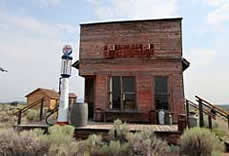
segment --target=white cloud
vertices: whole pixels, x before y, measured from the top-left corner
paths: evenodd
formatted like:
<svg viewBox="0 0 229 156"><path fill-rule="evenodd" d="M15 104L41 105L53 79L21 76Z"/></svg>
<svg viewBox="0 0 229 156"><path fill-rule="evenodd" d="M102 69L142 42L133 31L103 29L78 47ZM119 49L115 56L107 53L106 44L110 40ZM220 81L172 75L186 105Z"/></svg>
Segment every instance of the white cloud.
<svg viewBox="0 0 229 156"><path fill-rule="evenodd" d="M79 33L79 27L77 26L78 27L67 24L56 24L57 28L60 30L70 33L77 33L75 32Z"/></svg>
<svg viewBox="0 0 229 156"><path fill-rule="evenodd" d="M64 0L34 0L33 1L36 6L37 4L42 8L51 7L55 7L61 4L62 3L60 2Z"/></svg>
<svg viewBox="0 0 229 156"><path fill-rule="evenodd" d="M192 68L197 68L204 67L204 68L213 62L216 55L216 54L215 50L207 49L201 49L195 48L197 49L193 49L189 50L185 53L184 54L185 56L191 63Z"/></svg>
<svg viewBox="0 0 229 156"><path fill-rule="evenodd" d="M58 90L58 79L60 75L60 65L62 52L61 51L64 42L58 39L54 40L46 39L44 37L37 39L32 37L24 36L14 36L14 33L9 33L0 38L0 57L0 65L8 70L8 73L0 73L0 90L1 94L0 101L24 100L24 95L33 90L40 87L54 89ZM78 75L77 71L73 69L72 77L70 81L71 85L70 90L74 92L82 98L83 96L83 79L78 77L76 79L76 75ZM74 56L77 50L74 48ZM77 42L72 44L76 46ZM1 31L0 35L4 35Z"/></svg>
<svg viewBox="0 0 229 156"><path fill-rule="evenodd" d="M213 11L208 14L207 19L208 23L211 24L220 24L224 22L229 20L229 0L228 2L223 4L219 6Z"/></svg>
<svg viewBox="0 0 229 156"><path fill-rule="evenodd" d="M229 21L229 1L227 0L202 0L203 3L206 4L212 8L212 10L208 12L207 19L207 23L210 24L219 25L227 21Z"/></svg>
<svg viewBox="0 0 229 156"><path fill-rule="evenodd" d="M194 100L194 95L198 95L207 99L211 101L215 104L228 104L228 98L227 91L229 90L229 86L224 84L228 84L228 80L229 74L228 72L225 72L225 67L229 64L225 62L223 58L220 58L221 53L220 55L219 49L200 49L196 48L198 49L193 49L189 50L185 53L185 57L191 62L190 67L184 72L185 92L185 97ZM226 56L225 59L226 61Z"/></svg>
<svg viewBox="0 0 229 156"><path fill-rule="evenodd" d="M1 24L0 22L0 29L7 30L8 29L8 25L6 24Z"/></svg>
<svg viewBox="0 0 229 156"><path fill-rule="evenodd" d="M78 33L78 27L75 26L75 27L69 24L54 24L46 23L32 17L27 16L13 16L8 14L4 12L1 12L0 17L1 22L0 26L3 27L9 26L13 27L18 30L24 31L26 33L30 33L38 35L46 35L47 37L54 36L56 37L62 33Z"/></svg>
<svg viewBox="0 0 229 156"><path fill-rule="evenodd" d="M127 18L130 19L141 19L154 18L158 18L176 16L178 15L177 10L178 12L178 7L177 0L163 0L165 1L157 0L112 0L108 2L104 0L88 0L90 3L94 5L95 9L96 16L101 19L110 19L108 20L115 19Z"/></svg>
<svg viewBox="0 0 229 156"><path fill-rule="evenodd" d="M9 73L0 73L0 92L1 94L0 101L10 101L24 99L25 94L39 87L58 89L58 79L60 75L60 65L62 52L62 48L65 43L69 43L73 45L74 48L73 55L75 61L78 49L77 37L78 27L75 27L69 24L61 24L49 23L27 16L10 15L9 13L0 11L0 65L7 69ZM73 69L73 76L71 79L71 84L70 89L82 98L83 96L83 79L75 76L78 75L77 71Z"/></svg>
<svg viewBox="0 0 229 156"><path fill-rule="evenodd" d="M228 2L228 0L202 0L210 6L219 6L223 4Z"/></svg>

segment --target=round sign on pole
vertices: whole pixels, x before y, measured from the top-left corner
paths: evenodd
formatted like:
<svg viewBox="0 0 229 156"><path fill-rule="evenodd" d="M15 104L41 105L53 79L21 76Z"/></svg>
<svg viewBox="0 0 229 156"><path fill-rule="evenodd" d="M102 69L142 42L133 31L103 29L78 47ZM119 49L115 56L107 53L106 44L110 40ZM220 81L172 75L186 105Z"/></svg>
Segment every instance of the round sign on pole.
<svg viewBox="0 0 229 156"><path fill-rule="evenodd" d="M65 45L63 49L64 56L65 55L70 56L72 53L72 46L70 45Z"/></svg>

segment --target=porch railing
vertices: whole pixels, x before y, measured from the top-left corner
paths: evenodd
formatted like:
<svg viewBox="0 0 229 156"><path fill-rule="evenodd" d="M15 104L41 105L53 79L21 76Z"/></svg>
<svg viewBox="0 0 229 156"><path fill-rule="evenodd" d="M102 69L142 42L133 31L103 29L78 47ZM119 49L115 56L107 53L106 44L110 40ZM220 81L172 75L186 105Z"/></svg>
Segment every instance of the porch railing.
<svg viewBox="0 0 229 156"><path fill-rule="evenodd" d="M187 120L188 121L189 117L189 106L191 106L199 110L199 123L200 127L204 127L204 114L208 116L208 122L209 128L212 128L212 119L216 119L215 116L222 118L226 121L227 121L228 127L229 129L229 112L228 112L223 109L219 107L214 105L206 100L198 96L195 96L196 100L198 104L195 103L190 100L187 100L186 98L186 106ZM189 127L189 122L188 122L187 122L187 123Z"/></svg>
<svg viewBox="0 0 229 156"><path fill-rule="evenodd" d="M15 114L19 117L18 118L17 124L19 125L21 124L22 114L31 109L31 108L35 108L33 107L40 105L40 114L39 118L41 122L43 118L43 111L44 103L44 99L42 99L44 98L40 99L24 107L23 108L18 110L18 111L13 114Z"/></svg>

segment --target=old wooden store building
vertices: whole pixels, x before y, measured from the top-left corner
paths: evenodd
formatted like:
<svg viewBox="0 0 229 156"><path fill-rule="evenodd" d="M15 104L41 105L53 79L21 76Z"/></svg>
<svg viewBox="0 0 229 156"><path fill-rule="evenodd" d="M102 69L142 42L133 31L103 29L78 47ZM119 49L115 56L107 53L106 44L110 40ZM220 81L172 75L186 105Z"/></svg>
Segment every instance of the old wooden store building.
<svg viewBox="0 0 229 156"><path fill-rule="evenodd" d="M89 106L89 117L96 121L110 121L118 118L130 122L149 122L154 124L158 124L158 111L162 110L172 118L173 123L177 123L177 115L184 113L184 91L183 72L189 66L189 62L182 57L182 18L174 18L172 19L140 20L134 21L109 22L81 24L80 39L80 48L79 59L73 66L79 69L79 75L85 78L85 101Z"/></svg>

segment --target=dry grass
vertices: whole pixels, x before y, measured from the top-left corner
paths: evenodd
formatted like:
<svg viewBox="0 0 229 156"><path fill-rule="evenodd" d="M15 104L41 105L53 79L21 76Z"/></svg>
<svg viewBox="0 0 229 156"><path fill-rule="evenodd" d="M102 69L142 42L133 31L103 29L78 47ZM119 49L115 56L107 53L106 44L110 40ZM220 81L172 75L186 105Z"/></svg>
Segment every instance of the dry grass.
<svg viewBox="0 0 229 156"><path fill-rule="evenodd" d="M17 118L17 116L12 114L15 113L17 111L17 107L16 106L12 106L7 104L1 104L0 107L0 128L7 128L11 127L16 124Z"/></svg>

